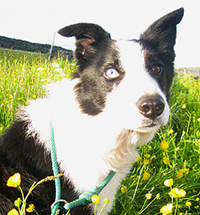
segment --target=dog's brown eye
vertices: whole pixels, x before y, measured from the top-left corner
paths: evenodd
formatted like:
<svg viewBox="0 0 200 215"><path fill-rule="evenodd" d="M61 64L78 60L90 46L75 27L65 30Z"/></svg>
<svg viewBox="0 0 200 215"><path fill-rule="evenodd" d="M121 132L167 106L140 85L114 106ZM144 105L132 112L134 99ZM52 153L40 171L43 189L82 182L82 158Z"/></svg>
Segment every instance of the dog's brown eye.
<svg viewBox="0 0 200 215"><path fill-rule="evenodd" d="M154 65L151 67L151 71L150 72L154 74L157 74L161 71L161 67L158 65Z"/></svg>
<svg viewBox="0 0 200 215"><path fill-rule="evenodd" d="M114 68L109 68L109 69L105 71L104 75L107 79L111 80L116 78L120 75L119 74Z"/></svg>

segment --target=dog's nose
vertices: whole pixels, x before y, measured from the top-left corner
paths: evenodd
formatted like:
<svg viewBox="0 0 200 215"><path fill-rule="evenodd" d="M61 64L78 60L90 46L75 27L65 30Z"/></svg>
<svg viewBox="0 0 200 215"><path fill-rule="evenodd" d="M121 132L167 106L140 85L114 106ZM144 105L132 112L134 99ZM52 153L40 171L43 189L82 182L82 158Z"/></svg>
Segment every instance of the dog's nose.
<svg viewBox="0 0 200 215"><path fill-rule="evenodd" d="M136 104L138 108L140 113L144 116L153 120L157 117L161 115L163 113L165 105L165 103L163 99L160 95L155 95L151 96L147 95L149 96L144 96L140 98L138 102Z"/></svg>

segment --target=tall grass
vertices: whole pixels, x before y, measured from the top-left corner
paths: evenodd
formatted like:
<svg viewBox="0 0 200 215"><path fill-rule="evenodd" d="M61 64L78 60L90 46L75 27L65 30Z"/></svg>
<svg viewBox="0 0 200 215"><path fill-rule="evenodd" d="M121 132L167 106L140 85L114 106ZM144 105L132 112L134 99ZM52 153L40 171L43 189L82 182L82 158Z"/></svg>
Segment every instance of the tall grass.
<svg viewBox="0 0 200 215"><path fill-rule="evenodd" d="M45 92L43 88L43 85L69 77L74 70L76 66L75 62L66 61L61 58L55 60L51 62L47 60L47 56L43 54L25 52L21 51L10 50L4 49L0 49L0 82L2 83L0 86L0 131L3 130L10 125L10 122L14 120L16 111L19 106L28 104L29 100L44 96Z"/></svg>
<svg viewBox="0 0 200 215"><path fill-rule="evenodd" d="M198 77L193 77L187 74L180 75L176 74L172 85L170 105L171 107L171 117L169 122L166 127L161 128L152 142L139 148L140 154L137 161L134 165L132 171L123 182L117 196L112 214L115 215L133 215L144 214L148 215L163 214L183 215L190 214L200 214L200 137L200 81ZM0 91L0 132L9 126L14 119L19 106L28 104L29 100L44 96L45 92L41 86L51 82L60 80L63 78L68 78L75 69L76 63L57 58L50 62L46 60L46 56L41 54L23 52L0 49ZM187 193L181 196L177 193L169 195L172 188L178 188L178 191L183 190ZM163 184L169 179L173 179L173 185L167 186ZM166 207L161 210L164 205Z"/></svg>

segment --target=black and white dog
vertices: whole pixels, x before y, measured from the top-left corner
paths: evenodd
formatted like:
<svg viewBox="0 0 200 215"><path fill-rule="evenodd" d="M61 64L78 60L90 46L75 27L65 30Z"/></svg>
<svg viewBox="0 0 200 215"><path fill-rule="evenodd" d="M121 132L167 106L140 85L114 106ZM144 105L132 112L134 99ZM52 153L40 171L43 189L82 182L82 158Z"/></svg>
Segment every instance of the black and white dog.
<svg viewBox="0 0 200 215"><path fill-rule="evenodd" d="M176 32L176 26L182 19L184 10L181 8L155 21L141 36L139 40L120 41L112 40L109 34L96 24L82 23L69 26L62 29L57 33L67 37L76 36L76 47L75 56L77 60L78 69L74 73L71 80L66 80L50 85L47 98L32 101L29 106L23 108L17 121L13 123L0 138L0 214L5 214L14 207L14 201L21 196L18 188L10 188L6 186L7 179L18 171L22 177L22 189L27 193L32 183L48 176L53 175L50 156L50 120L54 128L56 149L60 172L65 175L61 178L62 198L70 202L76 199L83 191L90 191L101 183L111 170L117 172L113 178L100 194L100 202L97 210L100 211L105 197L112 202L107 205L102 214L107 214L111 211L116 192L122 180L130 171L133 163L138 155L136 148L150 141L160 126L168 122L170 112L168 104L170 89L173 77L173 63L175 56L173 48L175 44ZM53 181L39 185L28 199L28 204L33 203L39 214L50 214L50 206L54 201L55 190ZM93 205L75 207L70 211L70 215L93 215Z"/></svg>

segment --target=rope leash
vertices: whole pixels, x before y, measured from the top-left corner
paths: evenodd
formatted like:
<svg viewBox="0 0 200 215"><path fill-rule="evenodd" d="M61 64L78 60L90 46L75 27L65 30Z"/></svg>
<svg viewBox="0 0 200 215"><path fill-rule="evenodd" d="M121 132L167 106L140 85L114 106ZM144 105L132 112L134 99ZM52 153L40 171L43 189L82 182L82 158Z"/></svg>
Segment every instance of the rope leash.
<svg viewBox="0 0 200 215"><path fill-rule="evenodd" d="M54 175L55 176L57 176L59 173L57 161L57 159L55 147L54 131L51 121L50 124L50 141L51 155L52 167ZM57 214L56 213L56 212L59 208L59 202L56 201L60 200L61 196L61 190L60 179L59 177L55 179L55 189L56 193L55 198L55 202L57 202L52 209L51 215Z"/></svg>
<svg viewBox="0 0 200 215"><path fill-rule="evenodd" d="M69 214L70 209L82 205L87 205L91 203L92 203L91 198L94 194L98 195L109 182L113 177L116 173L113 171L111 171L101 184L97 187L95 187L92 191L88 192L85 192L80 195L78 199L73 201L69 203L65 200L60 199L61 197L61 188L60 179L59 177L55 179L55 191L56 189L55 201L51 206L51 215L55 215L57 211L59 208L59 203L61 202L65 202L64 209L69 212L66 213ZM54 130L51 121L50 124L50 141L51 153L52 167L54 175L55 176L57 176L59 173L57 161L57 159L55 147Z"/></svg>
<svg viewBox="0 0 200 215"><path fill-rule="evenodd" d="M115 174L115 172L111 171L101 184L97 187L93 189L93 190L89 192L85 192L80 195L78 199L72 202L65 204L64 207L67 211L68 210L81 205L87 205L91 203L92 203L91 198L92 196L96 194L97 196L109 182L113 177Z"/></svg>

